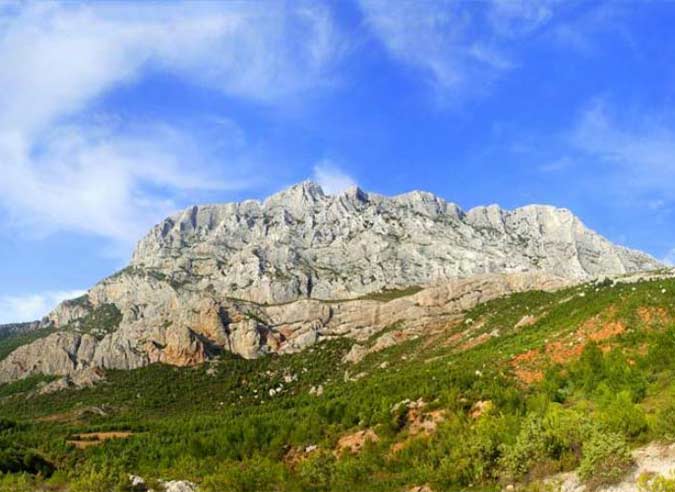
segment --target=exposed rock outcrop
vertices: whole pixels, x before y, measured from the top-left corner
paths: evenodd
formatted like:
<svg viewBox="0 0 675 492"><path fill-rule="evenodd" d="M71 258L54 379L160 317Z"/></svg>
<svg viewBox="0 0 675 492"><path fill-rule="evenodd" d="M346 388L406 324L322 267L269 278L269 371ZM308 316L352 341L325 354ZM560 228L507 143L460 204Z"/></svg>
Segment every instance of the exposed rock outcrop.
<svg viewBox="0 0 675 492"><path fill-rule="evenodd" d="M75 331L59 331L16 350L0 363L0 382L12 381L33 374L69 376L94 367L120 369L134 369L157 361L180 366L200 363L222 350L228 350L247 358L254 358L269 353L292 353L313 345L323 339L345 336L363 342L373 335L394 324L402 325L408 334L414 334L457 318L461 312L485 301L512 293L535 289L552 290L568 284L568 280L545 273L491 274L445 282L387 302L366 299L331 302L316 300L302 300L284 305L260 305L251 302L212 297L184 290L175 291L167 282L151 279L147 290L137 289L132 305L127 305L126 290L118 288L126 280L138 288L139 284L133 273L127 272L113 279L114 288L108 289L106 281L93 288L90 295L101 303L118 305L124 314L120 327L100 338ZM385 333L375 344L378 350L394 344L395 340L387 342ZM364 353L355 355L352 362L360 360ZM108 297L117 294L123 297Z"/></svg>
<svg viewBox="0 0 675 492"><path fill-rule="evenodd" d="M266 304L291 302L300 298L343 299L391 288L421 285L485 273L503 273L541 270L571 279L586 279L600 275L611 275L659 267L658 262L645 254L614 245L588 228L568 210L534 204L507 212L495 205L475 208L465 213L457 206L429 193L415 191L390 198L353 188L339 195L326 195L318 185L306 181L261 202L247 201L237 204L196 206L167 219L156 227L138 244L131 265L154 270L178 283L188 283L197 288L213 288L232 297Z"/></svg>

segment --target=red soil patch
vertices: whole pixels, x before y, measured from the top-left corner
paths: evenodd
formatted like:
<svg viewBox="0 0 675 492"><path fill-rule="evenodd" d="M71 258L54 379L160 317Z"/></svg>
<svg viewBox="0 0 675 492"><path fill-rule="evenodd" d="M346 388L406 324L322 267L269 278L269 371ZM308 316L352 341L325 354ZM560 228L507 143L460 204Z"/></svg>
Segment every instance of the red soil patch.
<svg viewBox="0 0 675 492"><path fill-rule="evenodd" d="M637 309L637 314L640 320L644 323L648 325L657 324L663 324L669 322L671 319L671 317L666 309L662 307L650 307L642 306Z"/></svg>
<svg viewBox="0 0 675 492"><path fill-rule="evenodd" d="M544 375L542 371L538 370L529 369L521 368L515 368L514 372L516 376L519 380L527 385L533 384L539 382L543 379Z"/></svg>
<svg viewBox="0 0 675 492"><path fill-rule="evenodd" d="M287 451L283 457L283 460L285 464L292 468L296 467L307 459L311 455L319 450L318 446L313 445L304 448L300 447L292 447Z"/></svg>
<svg viewBox="0 0 675 492"><path fill-rule="evenodd" d="M535 349L532 349L528 351L517 355L512 359L512 362L518 365L534 361L538 359L539 351Z"/></svg>
<svg viewBox="0 0 675 492"><path fill-rule="evenodd" d="M429 435L434 432L435 432L438 426L445 418L446 414L444 410L439 410L423 413L416 409L411 409L408 415L409 429L410 435L415 435L422 434Z"/></svg>
<svg viewBox="0 0 675 492"><path fill-rule="evenodd" d="M408 404L407 422L408 430L408 438L402 441L394 443L391 447L391 452L394 454L405 448L409 443L411 438L418 436L429 436L434 433L441 422L446 419L447 415L446 411L441 409L427 412L423 412L423 407L427 404L422 399Z"/></svg>
<svg viewBox="0 0 675 492"><path fill-rule="evenodd" d="M543 373L541 369L551 361L555 363L562 364L579 357L589 341L602 342L609 340L625 332L626 328L624 323L616 320L604 321L614 316L616 312L615 308L611 307L604 312L586 321L575 331L557 340L547 343L542 350L534 349L514 356L510 362L516 376L520 381L528 385L543 380ZM607 351L612 347L606 343L601 346L602 351Z"/></svg>
<svg viewBox="0 0 675 492"><path fill-rule="evenodd" d="M626 326L620 321L615 321L604 324L599 330L592 332L588 334L588 338L596 342L606 340L614 337L626 331Z"/></svg>
<svg viewBox="0 0 675 492"><path fill-rule="evenodd" d="M561 341L556 341L550 343L545 346L545 353L553 362L561 364L569 360L580 356L585 345L579 344L567 344Z"/></svg>
<svg viewBox="0 0 675 492"><path fill-rule="evenodd" d="M350 434L341 437L338 442L336 448L337 454L347 451L354 453L360 452L367 442L376 442L380 439L372 429L366 429Z"/></svg>

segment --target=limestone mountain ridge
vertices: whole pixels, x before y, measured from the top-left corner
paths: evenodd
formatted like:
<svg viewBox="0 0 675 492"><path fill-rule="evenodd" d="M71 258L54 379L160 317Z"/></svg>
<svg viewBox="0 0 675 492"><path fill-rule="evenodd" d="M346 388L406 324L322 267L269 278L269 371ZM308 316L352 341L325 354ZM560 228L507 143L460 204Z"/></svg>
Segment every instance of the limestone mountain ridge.
<svg viewBox="0 0 675 492"><path fill-rule="evenodd" d="M195 206L162 221L140 241L127 268L99 282L83 297L62 303L39 325L54 332L17 349L0 362L0 383L38 374L83 378L81 373L101 369L133 369L157 362L178 365L196 365L226 350L247 358L298 351L327 339L344 336L362 341L397 323L404 325L401 337L414 336L434 325L448 321L475 304L517 291L552 289L602 276L614 276L660 268L661 264L646 254L615 245L589 229L568 210L535 204L509 211L495 205L465 210L432 194L416 191L389 198L355 188L330 196L313 182L303 182L261 201Z"/></svg>

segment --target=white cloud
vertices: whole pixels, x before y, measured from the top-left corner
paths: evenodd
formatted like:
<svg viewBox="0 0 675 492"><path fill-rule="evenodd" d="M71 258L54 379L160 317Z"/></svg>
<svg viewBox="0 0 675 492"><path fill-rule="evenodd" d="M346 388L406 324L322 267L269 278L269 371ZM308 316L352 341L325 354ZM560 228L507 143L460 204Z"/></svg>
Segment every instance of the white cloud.
<svg viewBox="0 0 675 492"><path fill-rule="evenodd" d="M327 82L329 69L340 51L340 42L328 10L310 6L288 7L285 3L192 2L163 4L105 3L86 4L40 3L29 4L6 22L0 34L0 56L6 69L0 73L0 105L3 109L0 126L30 128L43 125L62 115L82 108L90 101L112 87L135 80L148 68L171 72L233 95L267 101Z"/></svg>
<svg viewBox="0 0 675 492"><path fill-rule="evenodd" d="M442 91L482 91L502 73L514 68L517 64L508 50L508 41L529 34L547 23L554 14L549 2L517 1L471 2L461 3L445 0L438 2L391 2L384 0L359 0L367 23L378 38L394 57L426 72L430 81Z"/></svg>
<svg viewBox="0 0 675 492"><path fill-rule="evenodd" d="M40 319L47 314L63 300L76 298L87 292L83 290L73 290L71 291L50 291L34 294L22 296L4 296L0 297L0 324L11 323L34 321Z"/></svg>
<svg viewBox="0 0 675 492"><path fill-rule="evenodd" d="M325 160L314 166L313 175L314 180L318 183L327 194L337 194L353 186L356 186L356 182L353 178L329 161Z"/></svg>
<svg viewBox="0 0 675 492"><path fill-rule="evenodd" d="M549 22L553 16L554 1L548 0L494 0L491 4L490 11L488 15L490 21L495 31L501 35L509 37L517 37L528 34L543 26Z"/></svg>
<svg viewBox="0 0 675 492"><path fill-rule="evenodd" d="M0 180L0 205L7 209L13 226L39 234L44 234L57 230L85 232L130 245L142 235L148 227L176 209L173 197L178 193L200 190L233 190L251 185L252 181L244 179L222 180L222 173L215 170L209 176L209 168L186 136L169 128L155 127L135 131L133 135L115 133L111 135L104 129L61 126L54 129L40 140L41 152L30 152L28 143L19 136L10 141L0 142L0 160L11 164L3 168L4 179ZM190 160L198 160L200 166L191 165Z"/></svg>
<svg viewBox="0 0 675 492"><path fill-rule="evenodd" d="M636 117L625 112L623 121L618 121L610 112L606 103L595 101L583 110L569 138L574 146L583 153L593 158L597 165L604 165L606 169L620 184L622 192L649 194L651 201L668 197L675 200L675 189L671 186L675 179L675 133L668 124L656 116L642 113Z"/></svg>
<svg viewBox="0 0 675 492"><path fill-rule="evenodd" d="M2 175L0 182L0 206L8 211L11 224L38 234L59 230L85 232L130 245L148 227L176 208L176 198L201 190L239 190L253 183L239 167L234 154L227 166L210 164L207 147L227 145L240 152L247 139L236 123L221 117L217 138L201 141L165 124L119 125L87 114L93 103L113 89L139 80L148 71L163 71L236 97L272 104L296 93L331 83L330 69L342 48L328 9L308 4L219 2L115 3L39 3L19 3L0 12L0 148Z"/></svg>

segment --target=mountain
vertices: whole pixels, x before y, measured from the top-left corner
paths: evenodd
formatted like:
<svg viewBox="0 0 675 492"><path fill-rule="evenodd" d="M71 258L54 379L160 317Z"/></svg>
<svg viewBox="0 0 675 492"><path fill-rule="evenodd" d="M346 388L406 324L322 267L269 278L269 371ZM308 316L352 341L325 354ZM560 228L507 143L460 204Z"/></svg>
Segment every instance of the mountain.
<svg viewBox="0 0 675 492"><path fill-rule="evenodd" d="M407 321L409 330L444 321L481 302L513 292L555 288L600 276L613 276L662 267L657 261L643 253L617 246L590 230L568 210L534 204L507 212L494 205L465 211L429 193L412 192L390 198L353 188L337 195L326 195L316 183L303 182L260 202L252 200L222 205L196 206L163 221L138 243L129 267L97 284L83 297L62 303L41 325L52 333L18 348L0 362L0 383L40 374L74 377L85 382L97 379L96 369L133 369L157 362L180 366L198 364L227 351L250 359L271 353L294 353L325 339L345 336L361 341L400 321Z"/></svg>
<svg viewBox="0 0 675 492"><path fill-rule="evenodd" d="M266 304L291 302L300 298L343 299L387 289L421 285L484 273L504 273L540 270L568 278L580 280L660 267L654 259L642 253L616 246L587 228L568 210L535 204L506 212L495 205L463 211L457 206L429 193L415 191L390 198L353 188L337 195L326 195L319 185L304 181L262 202L250 201L234 204L194 207L167 219L157 226L140 242L133 255L131 266L160 272L175 281L206 289L210 286L228 296Z"/></svg>

